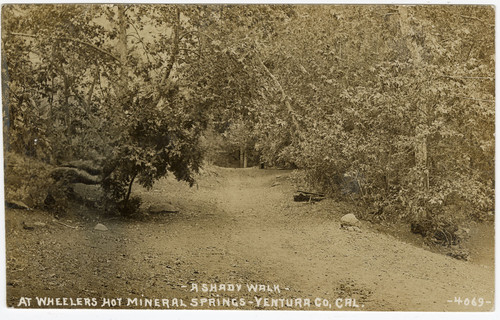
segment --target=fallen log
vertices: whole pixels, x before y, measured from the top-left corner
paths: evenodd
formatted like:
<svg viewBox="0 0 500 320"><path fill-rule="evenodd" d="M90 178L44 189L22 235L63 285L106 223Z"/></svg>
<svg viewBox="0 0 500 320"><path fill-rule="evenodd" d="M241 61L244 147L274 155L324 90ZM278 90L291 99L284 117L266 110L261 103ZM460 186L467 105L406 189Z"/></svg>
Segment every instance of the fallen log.
<svg viewBox="0 0 500 320"><path fill-rule="evenodd" d="M315 195L321 197L325 197L325 194L320 193L306 192L308 191L297 190L296 192L304 194Z"/></svg>
<svg viewBox="0 0 500 320"><path fill-rule="evenodd" d="M10 201L5 201L5 204L7 208L25 210L30 210L30 208L24 203L20 201L17 201L14 200Z"/></svg>
<svg viewBox="0 0 500 320"><path fill-rule="evenodd" d="M63 226L74 229L78 229L78 226L74 227L76 226L71 226L56 220L53 220L54 222Z"/></svg>
<svg viewBox="0 0 500 320"><path fill-rule="evenodd" d="M88 160L77 160L69 162L60 165L60 167L72 168L82 170L92 175L102 175L103 170L102 169L102 168L92 161Z"/></svg>
<svg viewBox="0 0 500 320"><path fill-rule="evenodd" d="M323 196L315 196L312 194L298 193L300 194L294 195L294 201L297 202L318 202L325 199L325 197Z"/></svg>
<svg viewBox="0 0 500 320"><path fill-rule="evenodd" d="M164 204L155 204L151 205L147 208L147 212L150 214L156 214L175 213L179 213L179 209L178 209L171 205L167 203L162 203Z"/></svg>
<svg viewBox="0 0 500 320"><path fill-rule="evenodd" d="M69 167L58 167L51 172L51 177L58 181L63 179L69 183L80 183L90 185L96 185L101 183L101 179L100 176L93 175L83 170L75 168Z"/></svg>

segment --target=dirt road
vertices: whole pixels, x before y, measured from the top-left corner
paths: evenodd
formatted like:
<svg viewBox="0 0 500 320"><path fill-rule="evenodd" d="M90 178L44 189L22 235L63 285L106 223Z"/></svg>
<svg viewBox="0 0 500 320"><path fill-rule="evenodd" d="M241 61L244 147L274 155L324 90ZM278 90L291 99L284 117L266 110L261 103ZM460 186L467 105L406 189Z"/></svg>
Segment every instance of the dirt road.
<svg viewBox="0 0 500 320"><path fill-rule="evenodd" d="M179 209L178 213L151 214L140 219L125 220L96 217L96 213L79 207L56 221L46 213L34 211L8 210L6 214L7 256L7 297L9 306L19 306L21 297L41 297L96 298L98 304L76 307L101 307L103 298L122 298L121 307L138 307L149 299L158 298L161 305L153 308L222 309L383 310L426 311L489 311L493 309L494 289L494 266L461 261L422 249L375 231L365 223L361 233L339 229L339 218L346 213L341 204L328 200L315 204L291 202L294 188L288 178L290 172L274 170L215 168L204 172L197 187L191 188L170 179L159 181L149 193L137 186L134 191L143 197L145 206L172 206ZM100 221L110 230L101 232L92 228ZM203 292L203 284L212 285L217 291ZM467 299L467 306L453 302L456 298ZM127 305L127 297L139 299ZM24 229L23 222L35 229ZM69 299L63 307L71 307Z"/></svg>

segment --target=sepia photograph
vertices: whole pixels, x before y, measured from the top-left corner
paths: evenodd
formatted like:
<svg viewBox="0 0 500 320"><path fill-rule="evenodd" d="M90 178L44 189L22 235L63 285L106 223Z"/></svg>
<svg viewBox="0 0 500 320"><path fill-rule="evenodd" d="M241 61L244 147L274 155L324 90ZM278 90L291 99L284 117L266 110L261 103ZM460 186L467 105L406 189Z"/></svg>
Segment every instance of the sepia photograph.
<svg viewBox="0 0 500 320"><path fill-rule="evenodd" d="M5 254L5 299L0 302L6 309L220 310L248 310L258 315L270 311L383 311L493 313L495 309L495 9L494 5L279 4L65 4L3 4L1 13L2 103Z"/></svg>

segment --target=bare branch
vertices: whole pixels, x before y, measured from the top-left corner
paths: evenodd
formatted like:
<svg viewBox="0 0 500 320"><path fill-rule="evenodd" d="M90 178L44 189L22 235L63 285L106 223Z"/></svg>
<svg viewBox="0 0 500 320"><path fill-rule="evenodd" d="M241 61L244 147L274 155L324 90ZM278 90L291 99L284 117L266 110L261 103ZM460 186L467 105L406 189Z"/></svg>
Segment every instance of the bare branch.
<svg viewBox="0 0 500 320"><path fill-rule="evenodd" d="M146 55L146 57L149 63L151 63L150 57L155 60L155 63L158 61L155 59L154 58L147 49L142 37L140 37L139 32L137 28L134 23L130 22L129 24L131 25L136 33L136 35L128 35L135 38L141 43L141 44L144 51ZM155 73L157 74L156 70Z"/></svg>
<svg viewBox="0 0 500 320"><path fill-rule="evenodd" d="M14 33L12 32L7 35L21 36L24 37L37 38L37 36L29 34L21 33Z"/></svg>
<svg viewBox="0 0 500 320"><path fill-rule="evenodd" d="M442 75L441 75L442 77L449 78L466 79L480 79L491 80L495 80L495 78L493 77L484 77L476 76L478 77L461 76Z"/></svg>
<svg viewBox="0 0 500 320"><path fill-rule="evenodd" d="M78 226L72 226L61 222L56 220L52 220L56 223L66 227L74 229L78 229Z"/></svg>
<svg viewBox="0 0 500 320"><path fill-rule="evenodd" d="M478 101L490 102L494 103L495 101L496 100L483 99L475 98L460 96L456 96L454 97L464 99Z"/></svg>
<svg viewBox="0 0 500 320"><path fill-rule="evenodd" d="M101 53L110 57L116 61L119 62L120 60L112 54L111 53L100 48L90 43L82 41L78 39L67 37L57 37L53 40L68 41L78 43L84 45L93 49ZM23 33L14 33L12 32L8 34L11 35L16 36L27 37L37 39L40 37L36 35L27 34Z"/></svg>
<svg viewBox="0 0 500 320"><path fill-rule="evenodd" d="M494 26L494 24L491 24L484 21L476 17L463 15L460 15L462 18L475 20L480 22L486 25L490 26Z"/></svg>
<svg viewBox="0 0 500 320"><path fill-rule="evenodd" d="M256 56L259 62L263 68L270 78L274 81L276 86L281 93L281 100L284 102L287 109L292 119L292 121L298 134L300 135L301 131L300 130L300 126L295 116L294 111L284 90L277 78L270 71L265 65L261 59L258 54Z"/></svg>

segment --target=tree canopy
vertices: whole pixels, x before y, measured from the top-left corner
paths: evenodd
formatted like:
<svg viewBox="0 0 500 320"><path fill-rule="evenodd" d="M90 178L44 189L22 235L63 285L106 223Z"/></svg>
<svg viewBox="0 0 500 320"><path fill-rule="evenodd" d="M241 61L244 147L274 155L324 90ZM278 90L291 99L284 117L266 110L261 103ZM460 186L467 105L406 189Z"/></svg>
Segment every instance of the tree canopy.
<svg viewBox="0 0 500 320"><path fill-rule="evenodd" d="M118 199L128 199L132 182L137 181L148 188L169 172L192 184L193 174L200 168L205 150L199 142L209 127L235 145L258 154L262 163L303 169L310 184L330 194L346 193L345 181L354 180L358 186L357 197L378 211L394 205L400 218L437 219L449 204L459 204L478 217L494 208L494 10L491 6L292 5L9 5L2 8L2 40L5 136L8 149L55 164L74 159L101 159L105 170L103 186Z"/></svg>

